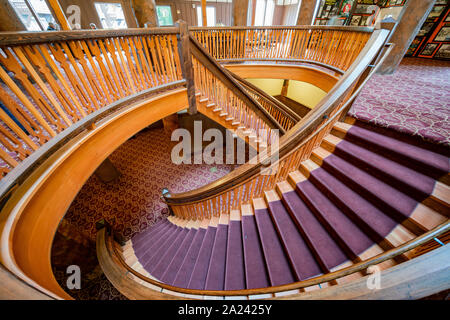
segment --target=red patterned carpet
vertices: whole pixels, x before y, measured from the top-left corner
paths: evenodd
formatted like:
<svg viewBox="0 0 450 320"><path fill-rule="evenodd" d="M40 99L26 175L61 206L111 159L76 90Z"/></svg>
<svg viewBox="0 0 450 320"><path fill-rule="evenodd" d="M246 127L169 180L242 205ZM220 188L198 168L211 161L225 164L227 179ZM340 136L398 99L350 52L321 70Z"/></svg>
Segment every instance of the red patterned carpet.
<svg viewBox="0 0 450 320"><path fill-rule="evenodd" d="M167 207L160 198L162 188L167 188L174 193L189 191L214 181L223 176L232 170L231 166L225 165L176 165L172 163L170 156L172 147L177 142L171 142L169 136L161 129L154 129L140 133L137 137L126 142L113 153L109 158L123 175L118 182L107 184L103 183L94 175L90 177L79 193L70 207L65 217L68 222L87 234L91 239L95 239L95 222L104 218L119 232L127 239L142 231L155 222L163 213L167 213Z"/></svg>
<svg viewBox="0 0 450 320"><path fill-rule="evenodd" d="M444 61L413 58L405 58L394 75L374 75L355 102L349 114L358 119L401 132L420 137L426 140L445 145L450 147L450 61Z"/></svg>

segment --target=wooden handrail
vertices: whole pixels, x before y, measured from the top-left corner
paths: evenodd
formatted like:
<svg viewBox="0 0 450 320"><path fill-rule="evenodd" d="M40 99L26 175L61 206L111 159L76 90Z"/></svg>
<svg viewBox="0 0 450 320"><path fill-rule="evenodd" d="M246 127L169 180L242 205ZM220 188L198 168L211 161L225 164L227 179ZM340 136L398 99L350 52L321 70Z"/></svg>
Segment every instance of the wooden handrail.
<svg viewBox="0 0 450 320"><path fill-rule="evenodd" d="M189 31L197 31L220 30L273 30L320 30L343 31L351 31L371 33L374 31L373 27L348 26L324 26L308 25L286 26L282 26L228 26L202 27L189 27Z"/></svg>
<svg viewBox="0 0 450 320"><path fill-rule="evenodd" d="M163 198L180 217L192 219L198 219L199 217L192 216L192 211L197 212L205 208L201 203L207 201L213 202L214 197L222 196L237 187L243 188L244 184L249 183L255 179L263 179L257 183L258 189L253 187L252 191L262 192L264 187L271 187L280 176L266 178L261 176L261 172L265 169L265 164L278 163L278 157L283 160L305 146L305 142L318 145L327 130L331 130L332 123L325 120L330 117L336 120L339 107L345 105L341 110L346 107L346 103L357 81L370 64L378 55L383 46L388 34L387 30L375 30L371 37L357 59L336 85L320 103L316 108L307 115L280 139L278 154L272 155L270 149L260 153L259 157L260 161L256 164L246 163L229 174L218 180L193 191L177 194L169 194ZM310 154L302 154L296 158L296 162L305 160ZM188 216L181 208L190 204ZM316 128L325 123L324 128L320 130ZM245 198L250 200L254 197L250 195ZM209 203L208 208L214 207L213 203ZM312 132L316 132L313 139L311 138ZM218 212L213 212L212 215L218 215ZM204 218L209 216L208 214L200 217ZM313 148L308 147L310 153ZM285 169L284 174L288 173Z"/></svg>
<svg viewBox="0 0 450 320"><path fill-rule="evenodd" d="M198 28L190 28L191 32L216 60L223 62L276 60L277 61L287 61L299 63L314 63L338 72L346 71L356 58L364 46L374 29L370 28L350 27L334 27L330 28L317 26L308 26L282 27L240 27Z"/></svg>
<svg viewBox="0 0 450 320"><path fill-rule="evenodd" d="M163 289L185 294L204 296L243 296L263 294L271 294L280 292L296 290L335 280L364 270L373 265L376 265L396 257L428 242L450 230L450 221L449 220L437 226L433 229L399 246L379 254L371 258L333 272L308 279L283 285L260 288L237 290L203 290L182 288L166 284L156 280L148 278L135 270L128 265L118 250L113 244L113 231L109 228L109 232L103 231L97 234L97 243L102 242L108 244L102 247L107 249L109 255L114 257L114 260L136 277L148 283ZM108 270L104 270L107 277L108 275Z"/></svg>
<svg viewBox="0 0 450 320"><path fill-rule="evenodd" d="M272 129L279 129L282 134L286 133L284 129L273 116L245 91L243 87L232 77L226 69L216 62L214 58L210 55L196 39L191 34L190 38L191 48L191 52L193 56L201 65L207 69L216 77L241 100L248 107Z"/></svg>
<svg viewBox="0 0 450 320"><path fill-rule="evenodd" d="M295 124L296 123L301 120L301 117L293 111L287 106L283 103L259 88L248 81L242 78L236 74L228 70L232 77L233 77L245 87L246 89L260 97L265 102L269 104L276 110L283 114L284 117L288 119Z"/></svg>
<svg viewBox="0 0 450 320"><path fill-rule="evenodd" d="M73 41L80 40L97 39L134 36L174 34L174 35L179 33L179 28L175 27L165 27L163 28L138 28L116 29L83 30L59 31L43 31L32 32L28 31L14 32L0 32L0 47L7 46L14 46L48 43L63 41Z"/></svg>

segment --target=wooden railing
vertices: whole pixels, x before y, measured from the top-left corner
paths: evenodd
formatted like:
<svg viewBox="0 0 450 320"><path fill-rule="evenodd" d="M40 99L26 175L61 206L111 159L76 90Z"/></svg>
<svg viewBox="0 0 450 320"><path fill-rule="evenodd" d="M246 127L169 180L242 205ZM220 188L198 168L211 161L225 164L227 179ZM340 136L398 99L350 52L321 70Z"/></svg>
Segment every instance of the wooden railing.
<svg viewBox="0 0 450 320"><path fill-rule="evenodd" d="M191 49L194 73L195 85L197 92L201 94L201 98L207 98L209 102L220 108L230 117L239 122L241 126L252 131L252 133L262 140L267 144L272 140L273 129L280 130L281 134L285 134L285 130L266 108L265 108L234 79L227 70L217 63L200 44L192 37L190 37Z"/></svg>
<svg viewBox="0 0 450 320"><path fill-rule="evenodd" d="M259 102L264 109L275 118L280 125L287 131L291 129L297 122L301 120L301 117L280 101L271 96L251 83L235 74L230 72L230 73L245 89L255 100Z"/></svg>
<svg viewBox="0 0 450 320"><path fill-rule="evenodd" d="M92 113L116 102L156 87L182 80L182 72L178 50L178 28L167 28L163 29L129 29L121 31L85 31L34 33L0 33L0 102L6 107L0 110L0 172L3 176L19 165L23 160L61 132Z"/></svg>
<svg viewBox="0 0 450 320"><path fill-rule="evenodd" d="M284 26L282 27L232 27L194 28L190 29L193 35L208 51L213 57L222 62L257 61L289 61L299 63L304 62L322 65L340 72L348 69L364 47L374 28L319 26Z"/></svg>
<svg viewBox="0 0 450 320"><path fill-rule="evenodd" d="M335 271L308 279L283 285L260 288L237 290L206 290L190 289L172 286L150 278L138 272L126 263L114 240L114 232L109 226L100 229L97 235L97 254L101 267L107 277L119 291L125 294L130 298L143 299L185 299L179 294L185 294L198 299L207 299L216 296L237 296L244 297L253 295L272 294L283 292L289 292L331 282L349 275L365 271L371 266L377 265L415 249L417 250L439 236L450 231L450 222L446 221L433 229L399 246L367 259ZM432 262L442 266L444 270L448 269L448 246L445 253L443 259ZM429 283L423 284L431 291L427 294L435 293L436 282L428 278ZM417 257L407 262L403 262L400 266L405 264L412 265L416 264ZM396 280L401 281L405 280L397 275ZM405 291L409 286L401 286ZM143 281L147 285L142 285Z"/></svg>
<svg viewBox="0 0 450 320"><path fill-rule="evenodd" d="M313 150L319 146L325 136L329 133L336 121L345 114L362 87L363 81L359 81L362 76L367 77L367 71L377 58L384 44L388 34L387 30L375 30L357 59L335 86L313 111L312 111L280 139L279 148L275 146L264 151L259 154L257 164L245 164L219 180L193 191L177 194L167 194L164 199L175 215L181 218L194 220L209 218L226 214L246 203L250 203L255 198L262 197L264 191L273 189L276 183L285 180L290 172L297 170L301 162L309 158Z"/></svg>

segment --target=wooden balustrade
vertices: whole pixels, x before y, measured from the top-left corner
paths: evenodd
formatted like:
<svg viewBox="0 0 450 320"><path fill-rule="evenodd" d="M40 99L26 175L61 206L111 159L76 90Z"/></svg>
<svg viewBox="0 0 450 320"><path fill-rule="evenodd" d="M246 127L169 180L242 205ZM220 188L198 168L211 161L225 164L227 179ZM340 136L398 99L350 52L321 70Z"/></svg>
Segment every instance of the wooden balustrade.
<svg viewBox="0 0 450 320"><path fill-rule="evenodd" d="M227 27L205 28L191 28L193 35L206 49L213 57L220 61L231 61L268 60L275 61L279 60L314 63L322 65L342 71L346 71L354 61L364 47L372 32L373 28L349 27L298 26L288 27Z"/></svg>
<svg viewBox="0 0 450 320"><path fill-rule="evenodd" d="M0 101L4 107L0 112L0 172L3 176L16 167L28 156L59 133L86 116L115 102L155 87L182 80L182 72L178 50L177 29L172 28L163 33L158 29L134 29L129 31L55 32L33 34L27 33L12 34L4 33L0 35Z"/></svg>
<svg viewBox="0 0 450 320"><path fill-rule="evenodd" d="M329 133L333 125L346 112L368 78L366 71L370 68L369 65L375 61L384 45L388 32L384 30L376 30L372 35L355 63L351 66L338 83L319 104L316 108L312 111L281 138L278 150L274 150L278 147L270 148L259 154L257 160L253 159L255 164L247 163L221 179L196 190L179 194L172 194L165 196L165 200L170 206L174 214L179 217L192 220L209 218L226 214L245 203L249 203L255 198L261 197L264 191L272 189L276 183L285 180L290 172L297 170L301 162L308 159L314 149L319 146L325 135ZM378 61L385 59L386 55ZM362 75L366 79L361 79Z"/></svg>

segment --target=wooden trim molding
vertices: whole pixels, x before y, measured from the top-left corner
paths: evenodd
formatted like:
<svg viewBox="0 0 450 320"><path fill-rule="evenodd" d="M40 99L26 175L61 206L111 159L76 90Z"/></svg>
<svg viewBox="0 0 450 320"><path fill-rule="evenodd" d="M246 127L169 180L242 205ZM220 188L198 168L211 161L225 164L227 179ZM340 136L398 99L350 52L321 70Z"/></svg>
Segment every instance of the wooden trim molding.
<svg viewBox="0 0 450 320"><path fill-rule="evenodd" d="M55 298L72 299L55 280L51 266L50 255L53 238L59 224L70 204L84 183L103 160L129 138L148 125L171 114L185 109L188 104L186 88L181 88L162 93L145 100L132 103L97 122L95 128L87 129L68 141L31 173L29 177L14 191L0 214L1 250L1 262L10 272L44 293Z"/></svg>

